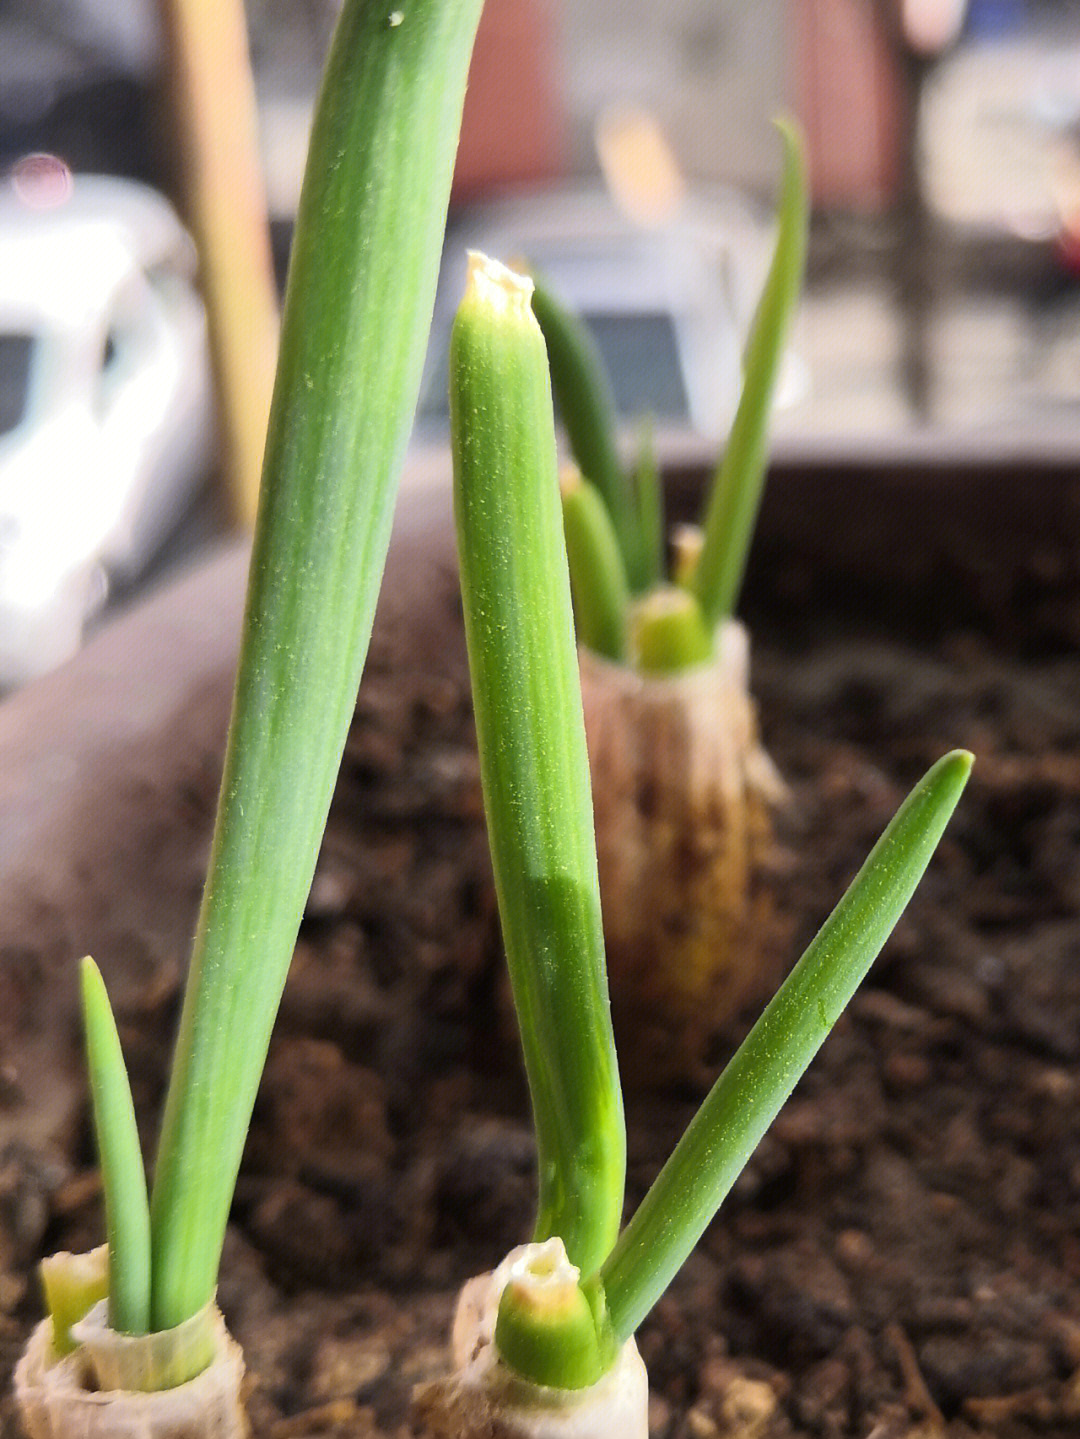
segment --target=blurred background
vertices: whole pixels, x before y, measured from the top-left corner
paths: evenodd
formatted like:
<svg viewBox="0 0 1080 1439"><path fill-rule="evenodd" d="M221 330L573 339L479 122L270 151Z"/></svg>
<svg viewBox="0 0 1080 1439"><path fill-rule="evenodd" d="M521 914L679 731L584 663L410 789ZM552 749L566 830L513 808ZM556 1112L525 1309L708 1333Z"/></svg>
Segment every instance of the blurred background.
<svg viewBox="0 0 1080 1439"><path fill-rule="evenodd" d="M414 445L419 453L446 444L443 351L469 245L532 258L596 328L628 427L650 415L668 448L718 446L737 396L741 346L768 258L780 152L771 117L794 113L806 134L814 207L808 280L774 425L776 456L789 464L1074 466L1080 455L1080 0L667 0L488 0L473 67L432 342ZM65 658L99 616L227 530L250 523L284 276L315 92L338 6L331 0L218 0L2 0L0 10L0 348L0 687L13 687Z"/></svg>

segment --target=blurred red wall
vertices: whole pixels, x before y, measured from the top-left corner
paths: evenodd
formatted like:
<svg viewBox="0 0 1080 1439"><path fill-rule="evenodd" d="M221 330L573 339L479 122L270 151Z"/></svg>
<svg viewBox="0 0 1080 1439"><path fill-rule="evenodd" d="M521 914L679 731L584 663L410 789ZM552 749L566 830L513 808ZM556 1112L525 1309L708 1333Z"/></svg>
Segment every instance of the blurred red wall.
<svg viewBox="0 0 1080 1439"><path fill-rule="evenodd" d="M453 192L454 200L474 199L484 192L549 180L563 171L566 126L559 92L556 15L552 0L487 0L479 27L466 98Z"/></svg>
<svg viewBox="0 0 1080 1439"><path fill-rule="evenodd" d="M886 35L881 7L872 0L790 0L795 103L807 137L814 204L818 207L870 211L886 208L896 195L900 177L903 91Z"/></svg>

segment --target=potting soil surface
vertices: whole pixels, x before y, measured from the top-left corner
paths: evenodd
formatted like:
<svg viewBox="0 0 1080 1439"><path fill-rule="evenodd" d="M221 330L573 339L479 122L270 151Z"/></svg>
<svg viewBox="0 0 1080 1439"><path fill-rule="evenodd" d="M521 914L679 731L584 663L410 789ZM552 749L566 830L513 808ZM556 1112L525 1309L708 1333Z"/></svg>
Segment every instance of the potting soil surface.
<svg viewBox="0 0 1080 1439"><path fill-rule="evenodd" d="M942 751L963 744L978 756L972 781L930 871L897 932L683 1271L638 1335L651 1377L654 1439L949 1436L1073 1436L1080 1431L1080 683L1072 616L1021 634L991 622L921 634L871 619L796 623L776 592L752 606L755 688L766 745L792 790L772 876L778 912L775 940L793 960L833 904L910 785ZM527 1098L505 1003L460 638L448 640L442 661L408 674L378 632L253 1127L224 1255L219 1301L248 1358L248 1408L257 1438L407 1436L411 1386L441 1371L456 1287L529 1236L536 1180ZM0 1401L5 1434L16 1432L7 1377L40 1307L31 1267L42 1253L101 1242L101 1199L87 1124L70 1154L42 1153L31 1142L0 1157ZM693 1082L661 1094L629 1096L629 1205L636 1204L692 1114L702 1089ZM120 1017L145 1133L152 1133L178 1001L174 987ZM458 635L451 580L436 598L448 635ZM746 1022L715 1035L718 1068Z"/></svg>

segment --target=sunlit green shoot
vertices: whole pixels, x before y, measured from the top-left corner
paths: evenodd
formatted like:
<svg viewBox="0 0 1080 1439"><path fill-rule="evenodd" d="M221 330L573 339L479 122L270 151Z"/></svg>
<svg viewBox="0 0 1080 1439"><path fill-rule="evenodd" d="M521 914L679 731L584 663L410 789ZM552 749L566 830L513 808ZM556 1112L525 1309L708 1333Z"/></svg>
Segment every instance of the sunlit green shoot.
<svg viewBox="0 0 1080 1439"><path fill-rule="evenodd" d="M535 1238L561 1237L572 1263L590 1274L608 1253L617 1235L623 1203L625 1136L608 1001L587 758L558 485L552 400L543 338L529 306L531 282L475 255L452 335L450 357L454 498L463 600L485 803L502 926L531 1093L539 1158L539 1209Z"/></svg>
<svg viewBox="0 0 1080 1439"><path fill-rule="evenodd" d="M109 1315L111 1327L124 1334L143 1335L150 1329L150 1223L147 1187L131 1092L117 1029L100 971L89 956L81 964L81 982L88 1066L96 1135L99 1143L109 1258Z"/></svg>
<svg viewBox="0 0 1080 1439"><path fill-rule="evenodd" d="M77 1346L70 1332L71 1326L83 1318L95 1304L107 1297L109 1290L109 1265L108 1246L103 1244L88 1252L82 1253L59 1252L44 1258L39 1266L46 1307L52 1324L52 1350L58 1357L71 1353Z"/></svg>
<svg viewBox="0 0 1080 1439"><path fill-rule="evenodd" d="M608 510L596 488L583 478L575 465L564 468L560 481L564 530L578 638L589 650L614 661L625 660L628 616L630 598L625 566Z"/></svg>
<svg viewBox="0 0 1080 1439"><path fill-rule="evenodd" d="M900 808L834 911L723 1073L627 1227L615 1238L622 1192L621 1115L607 1012L579 694L572 659L566 559L557 514L554 443L539 337L529 315L527 282L474 255L451 349L451 404L457 531L482 778L500 910L536 1120L541 1198L537 1238L565 1240L566 1254L547 1244L503 1290L495 1333L502 1364L534 1384L570 1391L592 1386L602 1375L674 1277L891 933L932 856L969 776L972 755L956 750L934 765ZM706 635L695 596L675 587L665 592L676 615L698 614L699 637Z"/></svg>

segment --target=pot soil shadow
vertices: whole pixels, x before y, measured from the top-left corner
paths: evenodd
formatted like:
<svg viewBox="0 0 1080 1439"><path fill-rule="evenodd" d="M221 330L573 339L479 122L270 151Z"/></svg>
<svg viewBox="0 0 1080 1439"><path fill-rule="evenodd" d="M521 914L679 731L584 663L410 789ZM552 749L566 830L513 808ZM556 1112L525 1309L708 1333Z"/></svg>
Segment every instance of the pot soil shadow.
<svg viewBox="0 0 1080 1439"><path fill-rule="evenodd" d="M931 1436L1066 1439L1080 1426L1080 672L1076 574L1036 550L1008 577L967 551L941 563L913 606L902 587L866 585L819 553L812 584L800 549L769 538L767 525L747 610L764 741L795 795L774 882L795 959L912 783L943 750L962 744L978 755L972 781L938 855L897 933L676 1283L638 1335L653 1385L652 1431L656 1439ZM441 1368L455 1288L528 1235L535 1184L527 1098L505 1010L452 563L441 540L384 601L316 880L256 1113L224 1260L220 1302L247 1355L253 1428L259 1438L405 1436L409 1389ZM0 1393L39 1308L30 1269L41 1252L100 1241L100 1201L86 1122L71 1154L43 1153L29 1141L0 1157ZM692 1113L698 1095L677 1091L630 1100L629 1203L636 1203ZM121 1019L143 1121L156 1112L178 999L174 982ZM716 1035L717 1067L739 1035ZM16 1432L7 1397L0 1404L5 1434Z"/></svg>

